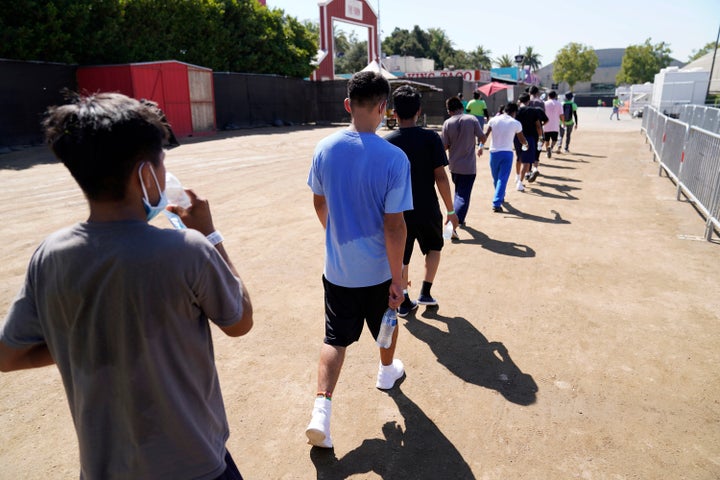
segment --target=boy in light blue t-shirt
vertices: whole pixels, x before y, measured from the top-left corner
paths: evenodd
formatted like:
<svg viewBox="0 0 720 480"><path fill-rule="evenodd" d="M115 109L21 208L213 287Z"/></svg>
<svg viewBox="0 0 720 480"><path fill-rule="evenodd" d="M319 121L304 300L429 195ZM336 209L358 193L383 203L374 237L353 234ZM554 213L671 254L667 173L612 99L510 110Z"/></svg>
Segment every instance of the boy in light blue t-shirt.
<svg viewBox="0 0 720 480"><path fill-rule="evenodd" d="M341 370L347 346L358 340L366 322L373 337L377 338L382 317L388 308L397 309L403 299L402 284L402 263L406 233L403 211L413 209L409 162L404 152L374 133L384 116L390 89L387 80L376 72L359 72L348 82L348 98L343 102L352 119L349 128L325 138L317 145L307 182L313 192L313 203L319 220L326 232L326 256L323 280L325 296L325 337L320 356L316 397L311 420L306 430L309 445L325 448L333 448L330 432L331 399ZM398 337L396 327L390 348L380 350L380 363L376 387L389 390L404 374L403 362L393 357Z"/></svg>

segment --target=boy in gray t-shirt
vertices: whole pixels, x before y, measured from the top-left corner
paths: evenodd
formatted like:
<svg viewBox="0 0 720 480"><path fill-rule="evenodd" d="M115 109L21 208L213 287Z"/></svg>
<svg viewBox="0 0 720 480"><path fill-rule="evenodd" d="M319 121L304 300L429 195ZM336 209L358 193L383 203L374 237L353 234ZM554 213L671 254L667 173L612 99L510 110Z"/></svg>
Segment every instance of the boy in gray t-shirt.
<svg viewBox="0 0 720 480"><path fill-rule="evenodd" d="M188 227L187 231L159 229L147 223L168 204L164 192L165 172L162 142L168 133L159 110L117 93L78 97L72 104L51 108L44 124L48 142L82 188L90 208L89 219L49 235L32 255L23 287L11 307L0 332L0 371L8 371L56 364L62 377L78 438L82 478L87 479L240 479L240 474L225 446L229 431L215 365L209 319L230 336L242 336L252 328L252 307L247 293L222 244L222 236L214 230L208 203L189 190L190 208L170 207Z"/></svg>

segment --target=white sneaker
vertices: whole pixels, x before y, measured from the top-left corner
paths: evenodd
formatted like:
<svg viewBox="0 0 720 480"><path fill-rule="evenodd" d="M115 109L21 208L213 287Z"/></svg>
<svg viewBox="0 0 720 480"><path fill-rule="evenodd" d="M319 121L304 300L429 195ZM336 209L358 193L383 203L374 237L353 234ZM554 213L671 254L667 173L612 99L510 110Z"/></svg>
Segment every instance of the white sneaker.
<svg viewBox="0 0 720 480"><path fill-rule="evenodd" d="M333 443L330 434L331 401L326 398L316 398L315 401L311 420L306 429L306 435L308 438L308 444L323 448L333 448Z"/></svg>
<svg viewBox="0 0 720 480"><path fill-rule="evenodd" d="M404 376L404 364L398 359L394 359L391 365L385 366L380 363L377 379L376 388L383 390L391 389L395 384L395 382Z"/></svg>
<svg viewBox="0 0 720 480"><path fill-rule="evenodd" d="M525 190L524 186L521 181L518 181L516 185L517 192L518 191L523 191Z"/></svg>

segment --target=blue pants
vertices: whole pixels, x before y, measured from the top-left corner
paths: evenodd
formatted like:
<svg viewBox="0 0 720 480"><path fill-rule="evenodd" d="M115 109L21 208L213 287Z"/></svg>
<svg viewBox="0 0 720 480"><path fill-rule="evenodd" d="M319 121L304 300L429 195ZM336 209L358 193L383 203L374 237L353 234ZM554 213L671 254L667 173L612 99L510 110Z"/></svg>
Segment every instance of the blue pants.
<svg viewBox="0 0 720 480"><path fill-rule="evenodd" d="M460 174L452 173L451 175L455 188L455 192L453 205L460 224L464 224L469 207L472 189L476 176L475 174Z"/></svg>
<svg viewBox="0 0 720 480"><path fill-rule="evenodd" d="M500 207L504 200L508 181L510 175L513 163L513 151L497 151L495 152L490 152L490 159L489 161L495 192L493 200L493 207Z"/></svg>

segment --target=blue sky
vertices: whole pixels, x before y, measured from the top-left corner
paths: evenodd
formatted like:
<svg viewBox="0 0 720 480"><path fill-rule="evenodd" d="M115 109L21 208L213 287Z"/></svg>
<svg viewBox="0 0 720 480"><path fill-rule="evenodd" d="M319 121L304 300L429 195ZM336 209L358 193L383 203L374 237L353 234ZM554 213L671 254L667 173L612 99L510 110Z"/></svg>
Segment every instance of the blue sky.
<svg viewBox="0 0 720 480"><path fill-rule="evenodd" d="M570 0L551 2L539 0L521 0L495 2L472 0L367 0L377 12L379 3L381 38L386 38L396 27L411 30L416 24L423 29L442 28L456 48L472 52L479 44L490 50L492 59L507 54L511 56L531 45L541 56L542 65L552 63L558 50L570 42L579 42L597 49L608 48L620 48L644 42L650 36L653 44L663 41L669 43L674 58L685 62L693 51L716 39L720 22L720 0L649 1L645 0ZM266 0L267 7L283 9L286 14L302 20L319 21L318 0ZM367 30L344 23L339 25L346 32L356 32L361 40L367 37Z"/></svg>

